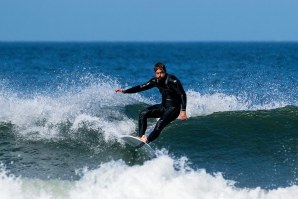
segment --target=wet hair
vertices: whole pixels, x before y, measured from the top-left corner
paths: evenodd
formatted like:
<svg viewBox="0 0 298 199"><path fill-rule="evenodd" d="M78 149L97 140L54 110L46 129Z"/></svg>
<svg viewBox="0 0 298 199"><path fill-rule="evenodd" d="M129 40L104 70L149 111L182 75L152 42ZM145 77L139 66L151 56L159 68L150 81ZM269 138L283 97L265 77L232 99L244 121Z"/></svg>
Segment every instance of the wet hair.
<svg viewBox="0 0 298 199"><path fill-rule="evenodd" d="M162 63L156 63L154 66L154 70L155 72L159 69L166 73L166 66Z"/></svg>

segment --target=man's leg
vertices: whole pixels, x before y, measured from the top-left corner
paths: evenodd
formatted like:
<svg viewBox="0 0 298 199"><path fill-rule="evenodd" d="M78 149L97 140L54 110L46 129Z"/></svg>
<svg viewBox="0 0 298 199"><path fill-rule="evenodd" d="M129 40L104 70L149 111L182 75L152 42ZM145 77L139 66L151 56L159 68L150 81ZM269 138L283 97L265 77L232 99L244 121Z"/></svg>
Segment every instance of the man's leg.
<svg viewBox="0 0 298 199"><path fill-rule="evenodd" d="M164 113L161 117L156 124L155 128L154 129L150 135L149 135L147 139L148 143L151 142L157 138L160 134L163 128L178 117L180 112L180 109L175 107L170 107L166 109Z"/></svg>
<svg viewBox="0 0 298 199"><path fill-rule="evenodd" d="M139 117L139 137L142 137L144 135L147 128L147 118L157 118L161 117L164 112L165 109L163 108L161 104L159 104L151 106L140 112Z"/></svg>

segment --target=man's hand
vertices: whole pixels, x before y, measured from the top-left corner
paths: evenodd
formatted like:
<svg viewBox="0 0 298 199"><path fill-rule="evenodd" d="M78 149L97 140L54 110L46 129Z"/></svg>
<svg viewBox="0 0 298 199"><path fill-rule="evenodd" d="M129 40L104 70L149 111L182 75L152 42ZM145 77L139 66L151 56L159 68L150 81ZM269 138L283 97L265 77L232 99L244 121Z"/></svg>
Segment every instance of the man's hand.
<svg viewBox="0 0 298 199"><path fill-rule="evenodd" d="M187 119L186 111L181 111L179 116L180 120L184 121L185 120Z"/></svg>
<svg viewBox="0 0 298 199"><path fill-rule="evenodd" d="M119 88L117 88L116 87L115 92L123 92L123 89Z"/></svg>

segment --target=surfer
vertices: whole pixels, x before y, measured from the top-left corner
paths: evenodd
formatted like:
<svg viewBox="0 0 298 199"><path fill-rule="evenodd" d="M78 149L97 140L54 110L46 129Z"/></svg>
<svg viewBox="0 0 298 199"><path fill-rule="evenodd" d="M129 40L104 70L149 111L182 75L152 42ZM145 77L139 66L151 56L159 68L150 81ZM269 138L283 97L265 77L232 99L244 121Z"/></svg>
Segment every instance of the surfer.
<svg viewBox="0 0 298 199"><path fill-rule="evenodd" d="M151 106L140 112L139 117L139 137L144 143L149 143L156 139L160 134L163 128L178 117L183 121L187 119L186 111L186 107L187 101L186 94L180 81L173 75L166 73L166 66L162 63L156 63L154 67L155 77L149 80L147 83L126 89L116 88L115 91L125 93L135 93L147 90L157 86L161 94L162 98L162 103ZM147 126L147 118L159 118L152 133L147 137L145 133Z"/></svg>

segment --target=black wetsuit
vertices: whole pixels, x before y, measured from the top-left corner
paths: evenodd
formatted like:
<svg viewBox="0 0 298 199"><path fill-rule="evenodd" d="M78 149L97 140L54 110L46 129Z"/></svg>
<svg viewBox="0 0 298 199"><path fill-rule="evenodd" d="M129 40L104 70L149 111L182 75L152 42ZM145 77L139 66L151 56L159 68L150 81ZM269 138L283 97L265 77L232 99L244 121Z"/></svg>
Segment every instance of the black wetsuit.
<svg viewBox="0 0 298 199"><path fill-rule="evenodd" d="M147 118L160 118L157 123L152 133L148 137L148 143L151 142L157 138L164 127L174 120L179 116L180 111L186 111L186 102L187 104L186 94L180 82L174 75L166 74L166 77L163 79L151 78L147 83L133 87L123 91L125 93L135 93L147 90L157 86L162 96L162 103L151 106L142 111L139 116L139 136L144 135L147 127Z"/></svg>

